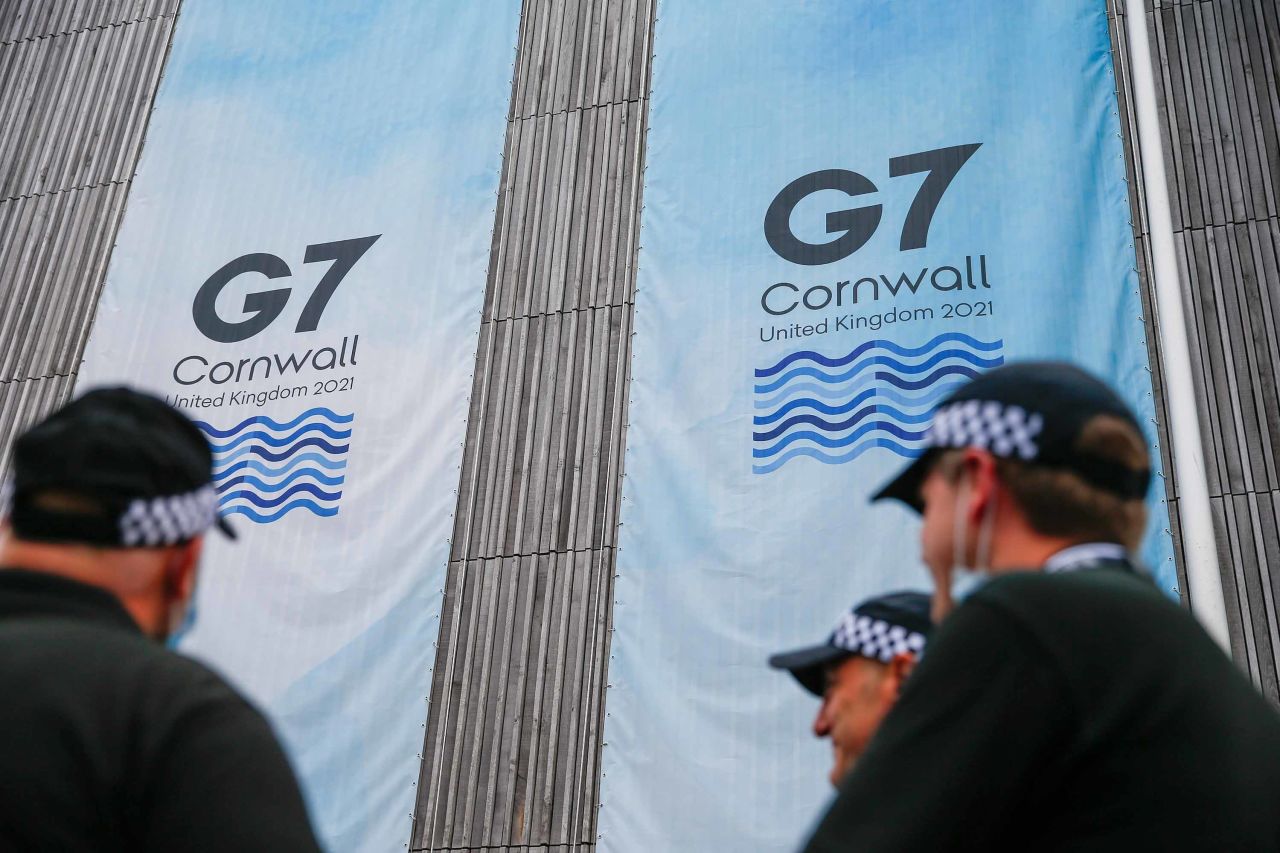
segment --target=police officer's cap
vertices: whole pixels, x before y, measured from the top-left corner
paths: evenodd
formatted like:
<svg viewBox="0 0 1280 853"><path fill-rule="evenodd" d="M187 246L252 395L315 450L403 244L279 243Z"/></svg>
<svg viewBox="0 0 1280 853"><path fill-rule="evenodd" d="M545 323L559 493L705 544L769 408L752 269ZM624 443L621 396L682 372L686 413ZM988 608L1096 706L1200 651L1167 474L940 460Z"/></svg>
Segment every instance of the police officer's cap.
<svg viewBox="0 0 1280 853"><path fill-rule="evenodd" d="M832 665L855 655L886 663L901 653L921 654L932 627L930 616L930 597L920 592L902 591L869 598L842 615L826 642L774 655L768 659L772 668L788 670L805 689L819 697L824 693L825 670Z"/></svg>
<svg viewBox="0 0 1280 853"><path fill-rule="evenodd" d="M14 445L11 482L6 484L9 521L17 537L33 541L85 543L110 547L160 547L185 542L216 526L234 539L234 532L218 512L218 496L212 484L212 453L207 439L185 415L158 398L125 387L96 389L74 400L20 436Z"/></svg>
<svg viewBox="0 0 1280 853"><path fill-rule="evenodd" d="M1127 421L1141 436L1142 432L1134 415L1114 391L1097 378L1075 366L1057 362L1023 362L1004 366L978 376L956 391L936 408L926 438L928 449L871 498L875 501L892 497L919 511L923 510L920 488L938 454L948 449L979 448L1003 458L1070 471L1092 485L1126 499L1144 498L1152 475L1149 469L1133 470L1075 448L1083 427L1096 416L1107 415Z"/></svg>

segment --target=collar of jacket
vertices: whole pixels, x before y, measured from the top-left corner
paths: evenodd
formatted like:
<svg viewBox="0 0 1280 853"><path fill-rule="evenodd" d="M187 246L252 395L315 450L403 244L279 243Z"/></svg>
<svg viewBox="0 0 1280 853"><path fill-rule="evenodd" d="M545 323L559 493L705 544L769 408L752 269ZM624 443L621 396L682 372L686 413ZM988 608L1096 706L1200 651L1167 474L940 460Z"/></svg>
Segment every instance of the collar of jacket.
<svg viewBox="0 0 1280 853"><path fill-rule="evenodd" d="M1050 556L1043 565L1044 572L1050 574L1062 573L1097 567L1101 564L1120 564L1127 567L1132 567L1132 563L1124 547L1115 543L1093 542L1068 547Z"/></svg>
<svg viewBox="0 0 1280 853"><path fill-rule="evenodd" d="M17 567L0 567L0 619L35 617L65 618L98 622L125 630L142 633L139 627L116 597L104 589L45 572L29 570Z"/></svg>

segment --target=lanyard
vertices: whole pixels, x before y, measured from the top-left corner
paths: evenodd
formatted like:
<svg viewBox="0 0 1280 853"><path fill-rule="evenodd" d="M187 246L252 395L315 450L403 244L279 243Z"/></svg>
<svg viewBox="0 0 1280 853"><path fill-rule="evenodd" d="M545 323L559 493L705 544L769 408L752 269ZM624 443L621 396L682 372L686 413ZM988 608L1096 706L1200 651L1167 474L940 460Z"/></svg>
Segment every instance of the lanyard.
<svg viewBox="0 0 1280 853"><path fill-rule="evenodd" d="M1051 556L1043 565L1044 572L1052 574L1075 571L1092 567L1102 562L1114 562L1129 563L1127 551L1123 546L1115 543L1095 542L1068 547Z"/></svg>

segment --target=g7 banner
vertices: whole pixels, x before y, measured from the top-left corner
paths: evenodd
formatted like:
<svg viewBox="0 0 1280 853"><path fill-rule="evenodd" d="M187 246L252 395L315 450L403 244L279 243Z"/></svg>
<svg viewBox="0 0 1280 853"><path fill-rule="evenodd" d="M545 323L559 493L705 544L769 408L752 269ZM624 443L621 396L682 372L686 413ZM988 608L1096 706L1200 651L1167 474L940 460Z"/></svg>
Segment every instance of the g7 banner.
<svg viewBox="0 0 1280 853"><path fill-rule="evenodd" d="M822 0L785 4L753 0L660 0L658 13L635 328L631 400L606 721L599 833L603 851L793 850L827 799L828 749L809 734L816 703L764 663L769 653L818 641L852 602L875 593L929 586L919 559L918 520L900 506L868 506L868 496L921 447L932 406L959 383L1008 360L1047 356L1077 362L1112 381L1145 420L1154 414L1104 0ZM1153 520L1143 555L1159 583L1172 593L1175 579L1162 495L1152 493Z"/></svg>
<svg viewBox="0 0 1280 853"><path fill-rule="evenodd" d="M429 691L499 175L520 3L516 0L463 4L440 0L216 2L185 0L80 377L80 387L127 381L164 397L194 418L213 444L220 505L240 533L237 543L209 540L197 591L198 619L182 648L220 669L267 711L293 758L320 833L332 850L400 851L410 835Z"/></svg>

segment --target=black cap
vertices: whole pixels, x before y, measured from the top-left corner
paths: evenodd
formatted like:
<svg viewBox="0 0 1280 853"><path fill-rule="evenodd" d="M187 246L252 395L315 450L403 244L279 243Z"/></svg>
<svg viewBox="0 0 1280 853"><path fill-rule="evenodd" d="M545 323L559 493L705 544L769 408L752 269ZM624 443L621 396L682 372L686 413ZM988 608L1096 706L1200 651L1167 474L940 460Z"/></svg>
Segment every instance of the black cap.
<svg viewBox="0 0 1280 853"><path fill-rule="evenodd" d="M826 641L820 644L773 655L768 660L770 667L788 670L805 689L817 696L824 695L824 670L833 663L855 655L886 663L898 654L905 652L921 654L932 629L929 596L919 592L899 591L867 599L843 614Z"/></svg>
<svg viewBox="0 0 1280 853"><path fill-rule="evenodd" d="M1133 413L1108 385L1076 366L1058 362L1023 362L1002 366L974 378L940 403L935 412L926 438L927 450L872 497L872 502L887 498L897 499L918 511L924 509L919 491L937 455L946 449L979 448L1001 457L1070 471L1094 486L1127 499L1144 498L1152 476L1149 469L1134 470L1077 450L1075 446L1085 424L1098 415L1110 415L1126 421L1143 434Z"/></svg>
<svg viewBox="0 0 1280 853"><path fill-rule="evenodd" d="M82 395L25 432L14 444L9 499L9 518L17 537L38 541L73 542L110 546L153 547L176 544L193 538L215 525L234 539L232 528L217 514L217 494L212 484L212 453L206 438L184 414L158 398L125 387L97 389ZM52 492L86 500L88 507L50 507L32 499Z"/></svg>

